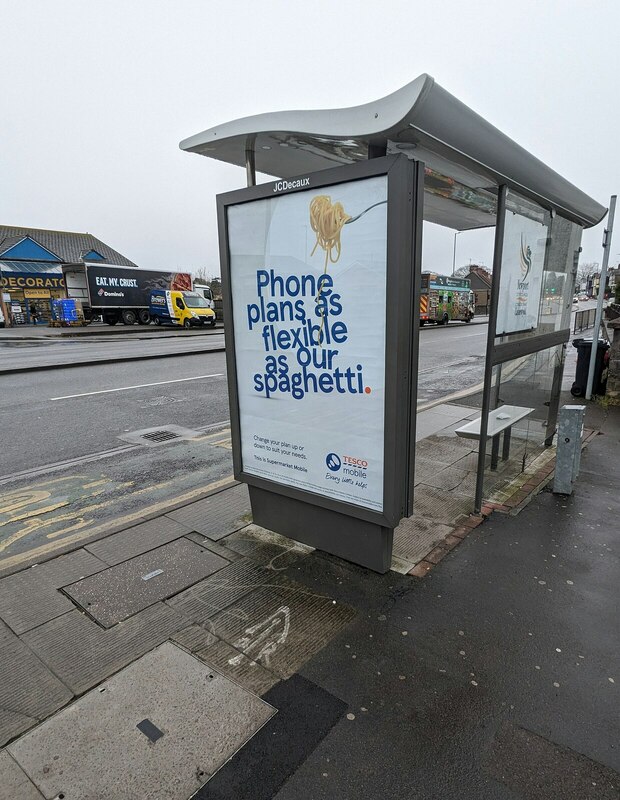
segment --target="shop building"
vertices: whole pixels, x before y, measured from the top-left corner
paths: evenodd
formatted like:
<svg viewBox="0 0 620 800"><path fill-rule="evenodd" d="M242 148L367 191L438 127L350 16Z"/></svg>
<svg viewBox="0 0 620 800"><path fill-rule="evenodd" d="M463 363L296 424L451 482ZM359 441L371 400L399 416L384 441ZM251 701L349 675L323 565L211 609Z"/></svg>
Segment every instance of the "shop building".
<svg viewBox="0 0 620 800"><path fill-rule="evenodd" d="M0 226L0 284L2 291L1 298L5 316L15 324L48 324L52 314L52 300L67 297L62 269L63 264L77 264L85 262L98 262L133 267L137 265L91 234L8 226Z"/></svg>

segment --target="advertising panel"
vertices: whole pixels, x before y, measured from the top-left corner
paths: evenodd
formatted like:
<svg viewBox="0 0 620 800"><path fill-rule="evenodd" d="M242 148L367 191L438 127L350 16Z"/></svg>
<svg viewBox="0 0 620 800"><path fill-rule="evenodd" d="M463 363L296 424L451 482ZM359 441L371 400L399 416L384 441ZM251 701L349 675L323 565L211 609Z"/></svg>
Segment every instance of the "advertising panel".
<svg viewBox="0 0 620 800"><path fill-rule="evenodd" d="M189 291L192 287L191 275L184 273L179 273L133 269L122 267L86 264L86 274L91 306L104 308L123 307L149 307L150 292L155 289Z"/></svg>
<svg viewBox="0 0 620 800"><path fill-rule="evenodd" d="M502 259L496 336L525 331L533 330L537 327L542 286L542 281L548 233L546 225L514 212L506 211Z"/></svg>
<svg viewBox="0 0 620 800"><path fill-rule="evenodd" d="M279 195L276 182L273 196L227 206L227 221L242 469L249 475L381 513L384 509L384 476L386 353L387 210L388 180L385 174Z"/></svg>

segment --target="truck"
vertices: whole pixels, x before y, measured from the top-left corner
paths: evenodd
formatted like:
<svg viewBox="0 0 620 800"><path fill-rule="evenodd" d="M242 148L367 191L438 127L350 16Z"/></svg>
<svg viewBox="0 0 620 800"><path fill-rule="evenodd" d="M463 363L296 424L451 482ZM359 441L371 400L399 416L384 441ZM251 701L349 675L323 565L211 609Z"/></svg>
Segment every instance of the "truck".
<svg viewBox="0 0 620 800"><path fill-rule="evenodd" d="M150 297L152 290L192 291L192 276L188 273L168 271L143 270L138 268L115 265L87 263L63 265L63 271L68 298L80 300L86 322L100 315L107 324L116 325L119 321L126 325L151 323Z"/></svg>
<svg viewBox="0 0 620 800"><path fill-rule="evenodd" d="M211 288L206 284L198 282L194 282L193 291L201 295L207 302L207 306L213 310L215 310L215 307L213 295Z"/></svg>
<svg viewBox="0 0 620 800"><path fill-rule="evenodd" d="M420 326L425 325L428 321L443 326L453 319L469 323L474 316L475 300L469 279L443 275L431 272L422 272L421 279L420 312Z"/></svg>

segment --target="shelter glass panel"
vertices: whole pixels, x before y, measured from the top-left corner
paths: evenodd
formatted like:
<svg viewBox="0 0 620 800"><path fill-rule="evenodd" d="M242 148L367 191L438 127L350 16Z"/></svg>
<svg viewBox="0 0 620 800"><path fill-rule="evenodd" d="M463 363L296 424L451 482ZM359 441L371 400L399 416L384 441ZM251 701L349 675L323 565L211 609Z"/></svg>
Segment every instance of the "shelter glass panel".
<svg viewBox="0 0 620 800"><path fill-rule="evenodd" d="M516 494L525 483L537 482L539 473L556 453L552 445L555 425L555 396L558 390L565 352L565 345L560 345L524 356L494 367L492 390L492 409L489 415L488 436L486 444L484 472L484 499L491 502L504 503Z"/></svg>

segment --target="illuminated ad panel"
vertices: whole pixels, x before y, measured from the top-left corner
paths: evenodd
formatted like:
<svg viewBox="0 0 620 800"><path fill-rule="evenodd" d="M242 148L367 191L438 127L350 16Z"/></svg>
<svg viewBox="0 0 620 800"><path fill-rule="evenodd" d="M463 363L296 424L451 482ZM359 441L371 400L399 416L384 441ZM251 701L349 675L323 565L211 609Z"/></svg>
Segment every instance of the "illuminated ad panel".
<svg viewBox="0 0 620 800"><path fill-rule="evenodd" d="M386 380L386 313L388 182L386 174L286 194L287 181L275 182L273 196L227 206L229 282L233 301L234 341L242 470L246 474L381 513L384 507L385 396Z"/></svg>

